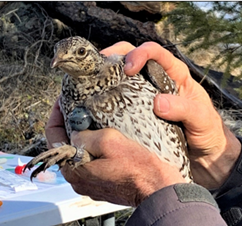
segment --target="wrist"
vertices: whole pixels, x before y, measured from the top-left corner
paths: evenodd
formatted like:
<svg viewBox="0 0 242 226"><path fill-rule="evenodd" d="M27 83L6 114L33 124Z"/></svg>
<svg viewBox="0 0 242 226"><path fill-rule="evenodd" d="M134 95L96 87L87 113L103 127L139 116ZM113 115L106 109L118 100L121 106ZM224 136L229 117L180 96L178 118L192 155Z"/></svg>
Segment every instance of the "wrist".
<svg viewBox="0 0 242 226"><path fill-rule="evenodd" d="M137 206L143 201L151 195L161 189L175 184L182 183L186 183L186 182L177 168L173 166L168 163L162 162L161 161L155 154L152 154L151 159L148 161L153 165L150 165L146 167L142 167L143 172L139 172L143 175L142 176L138 176L139 180L136 181L136 185L139 191L135 201L135 206ZM163 172L168 172L166 173Z"/></svg>
<svg viewBox="0 0 242 226"><path fill-rule="evenodd" d="M237 138L234 135L228 128L224 126L224 130L223 128L226 143L218 149L214 150L208 154L203 156L197 157L191 157L191 169L196 183L200 184L208 189L214 189L218 188L223 184L230 174L240 154L241 148L241 144Z"/></svg>

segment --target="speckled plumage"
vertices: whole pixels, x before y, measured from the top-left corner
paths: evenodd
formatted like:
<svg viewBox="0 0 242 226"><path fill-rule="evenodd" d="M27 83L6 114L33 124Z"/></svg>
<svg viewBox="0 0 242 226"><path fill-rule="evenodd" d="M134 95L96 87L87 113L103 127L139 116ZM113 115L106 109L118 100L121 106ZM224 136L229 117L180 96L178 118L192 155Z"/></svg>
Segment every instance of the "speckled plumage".
<svg viewBox="0 0 242 226"><path fill-rule="evenodd" d="M64 117L67 133L70 137L71 129L69 122L69 117L76 106L83 106L88 110L93 120L92 127L99 129L109 127L117 129L127 137L138 142L150 151L154 152L159 156L161 160L166 161L175 166L179 169L184 177L190 183L191 177L189 165L189 161L186 155L187 150L186 143L182 130L176 124L165 121L157 117L153 112L153 100L158 92L168 93L176 95L177 92L175 84L158 64L152 61L150 67L155 67L159 69L159 75L153 76L146 72L146 76L139 74L132 76L126 76L123 70L124 64L124 56L113 55L109 57L102 56L99 52L90 42L83 38L79 37L73 37L63 40L56 44L55 49L55 56L52 62L52 67L58 67L66 72L62 84L62 90L59 103ZM155 82L159 76L159 83Z"/></svg>

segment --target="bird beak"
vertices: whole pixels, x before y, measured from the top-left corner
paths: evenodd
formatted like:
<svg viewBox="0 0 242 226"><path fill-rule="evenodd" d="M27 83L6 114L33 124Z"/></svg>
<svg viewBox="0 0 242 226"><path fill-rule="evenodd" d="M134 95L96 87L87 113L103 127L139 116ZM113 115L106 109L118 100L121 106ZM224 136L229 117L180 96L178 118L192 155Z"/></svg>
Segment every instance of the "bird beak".
<svg viewBox="0 0 242 226"><path fill-rule="evenodd" d="M59 67L58 66L61 60L56 56L54 56L51 62L50 67L53 68Z"/></svg>

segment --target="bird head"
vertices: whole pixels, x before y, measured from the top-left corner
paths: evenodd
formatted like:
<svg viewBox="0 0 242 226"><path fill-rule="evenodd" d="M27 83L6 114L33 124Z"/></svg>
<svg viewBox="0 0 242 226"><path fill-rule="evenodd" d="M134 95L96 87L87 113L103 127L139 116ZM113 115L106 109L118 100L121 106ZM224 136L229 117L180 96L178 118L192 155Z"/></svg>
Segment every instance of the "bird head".
<svg viewBox="0 0 242 226"><path fill-rule="evenodd" d="M83 38L76 36L77 37L72 37L64 39L55 44L54 51L54 56L51 63L51 68L55 68L58 67L65 72L74 78L78 78L83 76L94 75L99 72L100 65L103 65L104 59L95 46L93 46L90 42Z"/></svg>

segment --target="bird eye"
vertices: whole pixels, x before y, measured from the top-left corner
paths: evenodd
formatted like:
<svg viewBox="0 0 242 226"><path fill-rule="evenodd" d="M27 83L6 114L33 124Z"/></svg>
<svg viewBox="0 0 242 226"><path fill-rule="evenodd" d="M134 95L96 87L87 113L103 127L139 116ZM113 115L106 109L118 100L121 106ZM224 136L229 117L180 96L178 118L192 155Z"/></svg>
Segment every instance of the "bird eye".
<svg viewBox="0 0 242 226"><path fill-rule="evenodd" d="M77 51L78 55L84 55L86 52L85 48L81 47L83 48L79 48Z"/></svg>

